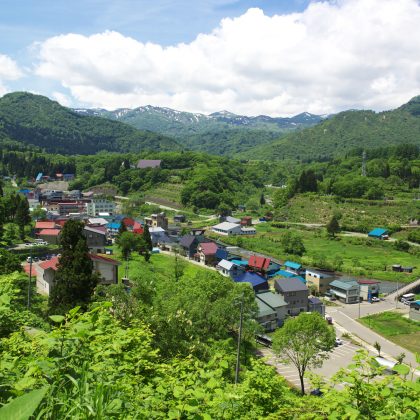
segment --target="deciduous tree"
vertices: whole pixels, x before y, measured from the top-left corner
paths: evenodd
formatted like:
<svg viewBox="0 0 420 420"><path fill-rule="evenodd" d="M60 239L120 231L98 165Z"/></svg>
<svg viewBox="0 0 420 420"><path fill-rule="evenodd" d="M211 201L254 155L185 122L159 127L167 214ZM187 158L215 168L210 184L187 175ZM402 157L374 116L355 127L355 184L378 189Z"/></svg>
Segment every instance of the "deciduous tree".
<svg viewBox="0 0 420 420"><path fill-rule="evenodd" d="M276 354L281 361L287 363L292 363L297 369L301 385L301 393L305 393L304 377L305 373L309 367L317 367L322 366L324 360L329 357L328 352L334 347L335 339L335 334L333 328L329 326L319 313L301 313L297 317L286 320L284 326L276 331L273 338L273 348Z"/></svg>

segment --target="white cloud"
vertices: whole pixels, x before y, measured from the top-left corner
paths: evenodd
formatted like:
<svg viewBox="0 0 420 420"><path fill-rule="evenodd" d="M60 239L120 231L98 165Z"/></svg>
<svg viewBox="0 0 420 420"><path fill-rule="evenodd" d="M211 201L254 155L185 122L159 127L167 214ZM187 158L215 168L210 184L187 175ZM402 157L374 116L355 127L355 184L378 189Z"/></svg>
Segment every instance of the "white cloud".
<svg viewBox="0 0 420 420"><path fill-rule="evenodd" d="M71 107L72 105L72 100L66 95L61 92L55 91L51 94L51 97L57 101L57 102L63 106L67 107Z"/></svg>
<svg viewBox="0 0 420 420"><path fill-rule="evenodd" d="M22 77L23 73L22 72L16 63L16 62L6 55L0 54L0 96L2 96L10 90L4 84L5 81L12 80L16 80Z"/></svg>
<svg viewBox="0 0 420 420"><path fill-rule="evenodd" d="M388 109L399 105L420 92L420 6L416 0L338 0L333 2L312 2L303 13L267 16L259 9L250 9L240 17L224 19L212 33L198 35L194 42L168 47L141 42L112 31L86 36L75 34L56 36L39 44L39 62L35 70L38 75L59 81L79 103L106 108L131 107L148 104L166 106L186 110L206 112L227 109L236 113L282 115L308 111L316 113L334 112L348 108Z"/></svg>

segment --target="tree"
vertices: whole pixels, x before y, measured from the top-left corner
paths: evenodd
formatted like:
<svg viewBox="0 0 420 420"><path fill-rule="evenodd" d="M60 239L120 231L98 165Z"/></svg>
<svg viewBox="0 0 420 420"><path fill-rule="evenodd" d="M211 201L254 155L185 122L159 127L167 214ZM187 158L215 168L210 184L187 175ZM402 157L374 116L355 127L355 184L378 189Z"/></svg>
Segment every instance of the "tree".
<svg viewBox="0 0 420 420"><path fill-rule="evenodd" d="M45 209L44 209L40 206L39 206L32 210L31 216L33 220L44 220L46 217L47 213Z"/></svg>
<svg viewBox="0 0 420 420"><path fill-rule="evenodd" d="M5 220L5 211L3 203L1 199L0 200L0 240L1 240L3 236L3 232Z"/></svg>
<svg viewBox="0 0 420 420"><path fill-rule="evenodd" d="M55 283L50 293L49 302L50 313L64 313L71 308L75 306L87 307L99 279L97 274L93 272L93 264L88 252L86 240L83 234L84 225L81 221L70 220L64 225L61 236L61 240L62 252L55 277Z"/></svg>
<svg viewBox="0 0 420 420"><path fill-rule="evenodd" d="M336 234L340 232L340 227L338 219L336 215L333 215L331 219L326 226L327 231L329 235L330 236L334 238Z"/></svg>
<svg viewBox="0 0 420 420"><path fill-rule="evenodd" d="M282 236L280 240L283 248L284 252L291 254L302 256L306 250L301 237L291 231L286 231Z"/></svg>
<svg viewBox="0 0 420 420"><path fill-rule="evenodd" d="M142 236L141 236L145 244L147 250L152 251L153 247L152 241L149 229L149 227L146 223L144 226L144 230L143 231Z"/></svg>
<svg viewBox="0 0 420 420"><path fill-rule="evenodd" d="M120 224L120 226L118 230L118 236L119 236L125 232L127 232L127 228L123 220L122 220Z"/></svg>
<svg viewBox="0 0 420 420"><path fill-rule="evenodd" d="M335 341L335 334L333 328L326 323L322 316L318 313L301 313L297 317L287 319L283 327L277 330L273 338L273 349L280 360L286 363L290 362L297 368L301 386L302 396L305 392L304 381L304 376L308 367L318 367L322 366L324 360L329 357L328 352L334 347Z"/></svg>
<svg viewBox="0 0 420 420"><path fill-rule="evenodd" d="M19 257L4 249L0 249L0 273L3 274L7 274L22 270L22 268Z"/></svg>
<svg viewBox="0 0 420 420"><path fill-rule="evenodd" d="M19 235L21 240L23 240L25 236L25 226L31 222L31 218L29 210L29 205L28 201L25 196L25 198L23 199L19 202L17 207L15 219L17 224L19 228Z"/></svg>
<svg viewBox="0 0 420 420"><path fill-rule="evenodd" d="M128 260L130 256L131 252L138 249L140 244L141 238L140 236L130 232L125 231L116 240L117 245L120 247L122 255L125 260Z"/></svg>

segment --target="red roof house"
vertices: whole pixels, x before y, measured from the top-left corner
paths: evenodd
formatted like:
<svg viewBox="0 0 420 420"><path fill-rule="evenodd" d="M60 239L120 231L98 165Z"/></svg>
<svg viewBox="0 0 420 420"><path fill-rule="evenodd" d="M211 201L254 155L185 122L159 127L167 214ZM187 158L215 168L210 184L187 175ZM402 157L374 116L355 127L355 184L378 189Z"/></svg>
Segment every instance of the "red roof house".
<svg viewBox="0 0 420 420"><path fill-rule="evenodd" d="M262 257L261 256L251 255L248 261L248 266L253 268L259 270L267 271L271 262L272 261L268 258Z"/></svg>
<svg viewBox="0 0 420 420"><path fill-rule="evenodd" d="M52 221L37 221L35 225L35 229L39 230L46 229L55 229L56 227L56 223Z"/></svg>

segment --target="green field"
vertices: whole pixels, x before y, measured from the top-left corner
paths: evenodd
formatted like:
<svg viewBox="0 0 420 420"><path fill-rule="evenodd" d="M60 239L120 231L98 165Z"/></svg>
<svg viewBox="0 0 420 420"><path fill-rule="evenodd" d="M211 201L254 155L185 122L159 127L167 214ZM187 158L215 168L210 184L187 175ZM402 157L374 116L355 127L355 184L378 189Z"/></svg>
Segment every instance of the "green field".
<svg viewBox="0 0 420 420"><path fill-rule="evenodd" d="M136 253L132 253L129 263L129 278L131 279L141 277L166 280L174 277L175 263L175 258L171 256L162 254L152 254L149 262L145 262L144 258ZM195 276L198 272L208 271L208 269L189 263L183 259L181 259L181 264L183 264L183 275L191 277ZM115 255L107 256L118 260L122 263L119 269L119 281L125 276L125 264L118 249L115 245L113 248Z"/></svg>
<svg viewBox="0 0 420 420"><path fill-rule="evenodd" d="M287 229L275 228L268 223L257 225L257 235L246 237L225 237L221 238L224 242L268 255L281 260L292 259L300 262L306 266L328 269L333 269L351 275L392 281L409 282L415 280L419 275L419 256L396 250L391 242L355 237L340 237L334 240L328 238L324 229L305 229L289 228L302 237L306 251L303 257L291 256L284 253L281 244L281 237ZM391 272L392 263L417 267L412 274Z"/></svg>
<svg viewBox="0 0 420 420"><path fill-rule="evenodd" d="M401 314L394 312L384 312L359 319L359 322L391 341L412 352L420 352L420 323L403 317Z"/></svg>
<svg viewBox="0 0 420 420"><path fill-rule="evenodd" d="M327 223L335 212L339 212L344 216L340 222L342 225L357 226L364 226L371 228L382 226L401 225L407 225L410 219L420 213L420 201L416 200L402 200L398 199L385 201L381 200L345 199L339 202L334 196L321 196L314 194L299 194L290 200L289 204L285 208L280 211L280 217L287 221L305 223Z"/></svg>

